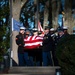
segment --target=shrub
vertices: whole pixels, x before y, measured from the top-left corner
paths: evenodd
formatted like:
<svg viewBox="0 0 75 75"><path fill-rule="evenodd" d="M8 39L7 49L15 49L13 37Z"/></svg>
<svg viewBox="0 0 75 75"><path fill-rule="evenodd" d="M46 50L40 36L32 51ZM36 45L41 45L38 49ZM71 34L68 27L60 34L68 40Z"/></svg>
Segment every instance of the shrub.
<svg viewBox="0 0 75 75"><path fill-rule="evenodd" d="M4 61L3 60L3 56L5 52L3 48L0 48L0 62Z"/></svg>
<svg viewBox="0 0 75 75"><path fill-rule="evenodd" d="M75 75L75 35L68 35L64 37L59 41L59 42L56 48L56 53L59 64L61 68L62 74L65 75Z"/></svg>

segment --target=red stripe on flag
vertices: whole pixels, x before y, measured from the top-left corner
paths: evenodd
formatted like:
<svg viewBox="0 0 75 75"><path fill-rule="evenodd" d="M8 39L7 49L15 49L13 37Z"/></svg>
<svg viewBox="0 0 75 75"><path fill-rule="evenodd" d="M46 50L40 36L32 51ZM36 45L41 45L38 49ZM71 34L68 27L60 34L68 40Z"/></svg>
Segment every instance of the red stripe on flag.
<svg viewBox="0 0 75 75"><path fill-rule="evenodd" d="M43 38L39 36L29 36L29 37L24 39L24 43L25 43L24 47L27 49L31 49L36 48L42 45Z"/></svg>
<svg viewBox="0 0 75 75"><path fill-rule="evenodd" d="M38 20L38 31L43 32L41 33L43 34L39 35L43 37L44 35L44 31L42 27L40 22Z"/></svg>
<svg viewBox="0 0 75 75"><path fill-rule="evenodd" d="M38 31L40 31L44 32L43 28L42 27L40 22L38 22Z"/></svg>

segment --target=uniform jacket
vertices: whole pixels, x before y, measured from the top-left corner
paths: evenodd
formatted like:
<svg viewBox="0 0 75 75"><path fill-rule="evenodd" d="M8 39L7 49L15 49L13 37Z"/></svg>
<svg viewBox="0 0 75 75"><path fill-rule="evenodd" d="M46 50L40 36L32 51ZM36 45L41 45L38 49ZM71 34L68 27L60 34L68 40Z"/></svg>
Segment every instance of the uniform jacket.
<svg viewBox="0 0 75 75"><path fill-rule="evenodd" d="M49 32L48 34L44 35L43 42L43 51L51 51L53 47L54 43L52 38Z"/></svg>
<svg viewBox="0 0 75 75"><path fill-rule="evenodd" d="M18 46L18 51L19 53L23 53L24 51L24 43L25 33L23 36L20 32L16 37L16 43Z"/></svg>

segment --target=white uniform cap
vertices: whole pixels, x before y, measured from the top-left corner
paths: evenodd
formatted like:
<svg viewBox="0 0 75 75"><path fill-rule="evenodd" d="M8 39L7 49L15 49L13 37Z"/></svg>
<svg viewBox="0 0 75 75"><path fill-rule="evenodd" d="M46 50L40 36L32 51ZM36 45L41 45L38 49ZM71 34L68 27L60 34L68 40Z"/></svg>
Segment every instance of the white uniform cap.
<svg viewBox="0 0 75 75"><path fill-rule="evenodd" d="M33 28L32 30L37 31L38 29L37 28Z"/></svg>
<svg viewBox="0 0 75 75"><path fill-rule="evenodd" d="M20 27L20 31L21 29L24 30L25 30L25 27Z"/></svg>
<svg viewBox="0 0 75 75"><path fill-rule="evenodd" d="M52 28L51 27L50 31L54 31L56 29Z"/></svg>
<svg viewBox="0 0 75 75"><path fill-rule="evenodd" d="M63 29L68 29L68 27L66 26L64 26Z"/></svg>

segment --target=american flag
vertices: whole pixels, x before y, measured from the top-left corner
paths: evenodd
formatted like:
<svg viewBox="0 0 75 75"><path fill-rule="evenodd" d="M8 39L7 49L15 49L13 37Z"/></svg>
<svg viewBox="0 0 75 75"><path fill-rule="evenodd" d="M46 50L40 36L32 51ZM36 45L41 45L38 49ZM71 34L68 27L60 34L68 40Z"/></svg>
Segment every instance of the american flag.
<svg viewBox="0 0 75 75"><path fill-rule="evenodd" d="M38 31L40 31L44 32L43 28L42 27L40 22L38 20Z"/></svg>
<svg viewBox="0 0 75 75"><path fill-rule="evenodd" d="M42 32L41 36L44 36L44 30L41 25L40 21L38 21L38 31Z"/></svg>
<svg viewBox="0 0 75 75"><path fill-rule="evenodd" d="M39 47L42 46L43 37L39 36L30 36L24 39L25 46L24 44L24 47L26 49L34 49Z"/></svg>

